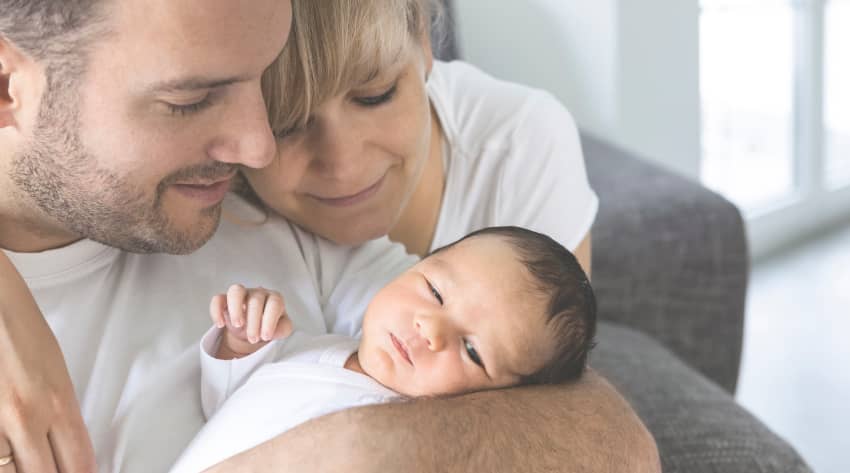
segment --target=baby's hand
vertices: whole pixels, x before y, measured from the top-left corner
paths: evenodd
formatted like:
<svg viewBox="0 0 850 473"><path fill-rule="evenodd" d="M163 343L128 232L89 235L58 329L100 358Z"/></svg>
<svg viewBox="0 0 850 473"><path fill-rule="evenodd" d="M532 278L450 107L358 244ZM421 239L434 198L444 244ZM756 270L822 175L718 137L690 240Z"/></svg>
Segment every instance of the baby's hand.
<svg viewBox="0 0 850 473"><path fill-rule="evenodd" d="M213 323L220 328L226 328L222 337L219 352L229 356L244 356L254 352L270 341L287 337L293 330L292 324L285 310L283 297L278 292L260 288L247 289L241 285L232 285L225 294L220 294L213 297L210 306L210 313Z"/></svg>

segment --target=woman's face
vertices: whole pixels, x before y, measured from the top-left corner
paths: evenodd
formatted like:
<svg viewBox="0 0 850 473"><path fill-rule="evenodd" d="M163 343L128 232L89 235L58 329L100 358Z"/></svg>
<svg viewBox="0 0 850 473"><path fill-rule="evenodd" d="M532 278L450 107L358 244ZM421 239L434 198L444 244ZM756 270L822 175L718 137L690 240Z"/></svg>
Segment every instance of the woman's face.
<svg viewBox="0 0 850 473"><path fill-rule="evenodd" d="M249 169L243 170L253 189L266 205L298 225L327 239L343 244L358 244L387 234L397 221L415 189L430 151L431 135L431 111L424 80L432 65L431 48L413 43L393 67L380 71L379 75L369 82L352 88L318 106L304 127L286 131L278 138L278 157L270 166L261 170Z"/></svg>

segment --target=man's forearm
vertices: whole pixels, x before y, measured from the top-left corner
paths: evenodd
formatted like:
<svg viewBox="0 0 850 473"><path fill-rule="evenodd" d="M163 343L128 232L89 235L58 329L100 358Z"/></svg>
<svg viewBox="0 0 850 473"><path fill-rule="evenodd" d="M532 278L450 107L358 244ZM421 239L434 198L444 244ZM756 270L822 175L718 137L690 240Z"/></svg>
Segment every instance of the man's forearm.
<svg viewBox="0 0 850 473"><path fill-rule="evenodd" d="M579 382L565 386L523 388L472 394L455 398L426 400L363 407L323 417L304 424L222 465L222 469L213 471L317 471L381 472L386 471L432 472L459 472L478 471L499 472L535 471L630 472L658 472L660 468L654 441L628 405L607 382L591 371Z"/></svg>
<svg viewBox="0 0 850 473"><path fill-rule="evenodd" d="M5 314L11 317L42 317L41 313L24 281L5 253L0 250L0 313Z"/></svg>

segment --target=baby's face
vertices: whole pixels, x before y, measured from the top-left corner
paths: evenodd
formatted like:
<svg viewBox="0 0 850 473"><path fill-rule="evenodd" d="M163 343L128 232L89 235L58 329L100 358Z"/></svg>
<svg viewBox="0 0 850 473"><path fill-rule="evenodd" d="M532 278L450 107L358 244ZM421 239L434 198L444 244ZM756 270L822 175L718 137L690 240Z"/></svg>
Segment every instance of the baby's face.
<svg viewBox="0 0 850 473"><path fill-rule="evenodd" d="M530 277L508 244L493 235L471 238L423 260L382 289L371 302L365 315L358 360L365 372L387 387L410 396L454 394L515 385L520 376L535 372L552 352L552 342L547 333L544 298L531 289Z"/></svg>

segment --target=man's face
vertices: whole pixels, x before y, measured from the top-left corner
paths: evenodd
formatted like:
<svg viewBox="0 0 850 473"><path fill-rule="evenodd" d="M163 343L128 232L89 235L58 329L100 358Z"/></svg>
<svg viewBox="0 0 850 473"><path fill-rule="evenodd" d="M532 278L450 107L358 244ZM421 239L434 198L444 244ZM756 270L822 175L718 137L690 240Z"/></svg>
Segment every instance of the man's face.
<svg viewBox="0 0 850 473"><path fill-rule="evenodd" d="M12 179L46 215L54 229L97 240L129 251L184 253L198 249L214 232L220 215L220 205L238 164L256 168L268 165L276 150L260 88L260 76L281 50L288 35L291 17L290 2L277 0L235 2L228 0L126 0L109 2L106 26L112 33L96 42L86 60L86 70L79 78L54 75L41 102L38 119L28 146L13 159Z"/></svg>

